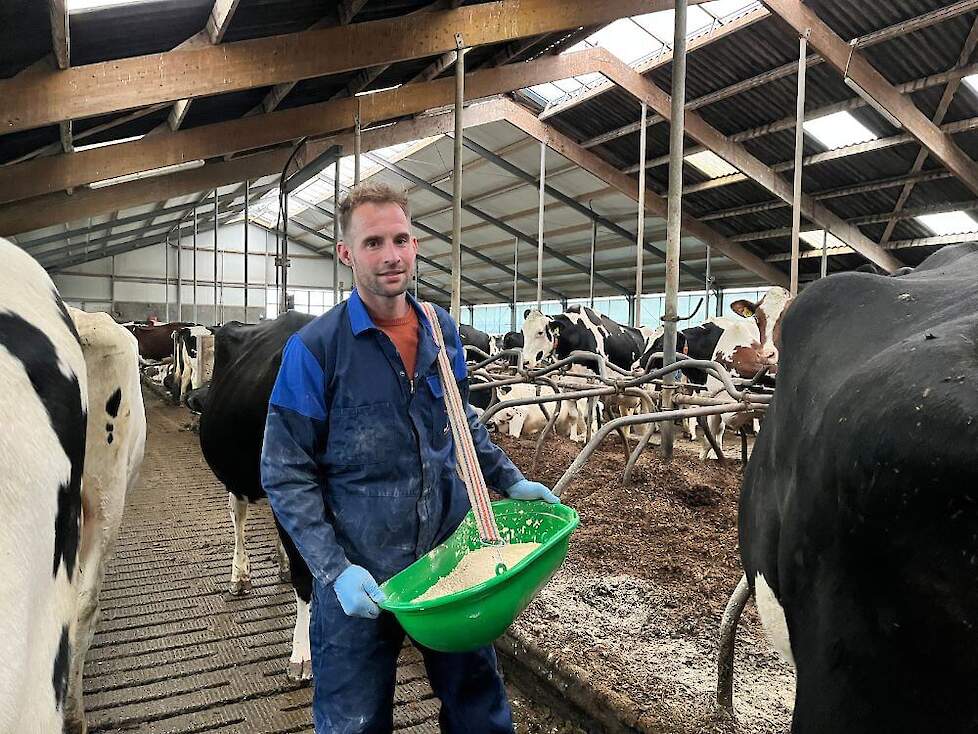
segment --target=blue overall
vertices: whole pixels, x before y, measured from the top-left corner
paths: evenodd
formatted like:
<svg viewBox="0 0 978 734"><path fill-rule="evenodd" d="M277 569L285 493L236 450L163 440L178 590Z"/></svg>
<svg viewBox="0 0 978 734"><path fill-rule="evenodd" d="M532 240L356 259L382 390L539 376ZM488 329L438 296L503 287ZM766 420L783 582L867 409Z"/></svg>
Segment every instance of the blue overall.
<svg viewBox="0 0 978 734"><path fill-rule="evenodd" d="M416 374L408 376L394 344L373 322L355 290L348 300L301 329L285 346L281 368L270 399L261 460L261 480L278 520L291 536L315 578L310 629L315 690L313 707L316 733L391 732L396 662L405 634L393 616L385 612L373 620L345 615L331 585L351 563L365 567L381 584L450 536L470 508L465 486L457 475L451 435L429 322L415 301L407 296L420 321ZM491 646L467 654L444 654L420 647L431 684L441 703L440 725L445 732L512 732L511 713ZM503 490L524 477L492 441L469 407L468 417L474 444L488 485ZM443 309L436 308L455 376L464 401L468 392L464 355L455 323Z"/></svg>

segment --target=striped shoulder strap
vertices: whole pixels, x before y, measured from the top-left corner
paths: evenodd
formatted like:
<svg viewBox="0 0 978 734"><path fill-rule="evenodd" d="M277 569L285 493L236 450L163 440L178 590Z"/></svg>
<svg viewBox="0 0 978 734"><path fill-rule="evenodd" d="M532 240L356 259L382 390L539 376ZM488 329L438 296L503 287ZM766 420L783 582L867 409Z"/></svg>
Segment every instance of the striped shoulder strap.
<svg viewBox="0 0 978 734"><path fill-rule="evenodd" d="M429 321L434 339L438 348L438 366L443 386L444 398L453 436L457 463L469 497L481 538L485 543L498 544L501 540L492 509L488 492L473 444L464 406L447 353L443 332L433 305L423 301L422 307Z"/></svg>

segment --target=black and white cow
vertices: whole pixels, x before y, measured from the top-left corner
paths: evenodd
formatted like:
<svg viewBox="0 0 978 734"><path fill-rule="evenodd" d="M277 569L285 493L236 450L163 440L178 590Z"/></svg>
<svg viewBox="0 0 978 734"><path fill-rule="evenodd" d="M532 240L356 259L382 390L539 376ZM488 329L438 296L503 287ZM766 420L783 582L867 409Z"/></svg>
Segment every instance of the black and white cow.
<svg viewBox="0 0 978 734"><path fill-rule="evenodd" d="M781 321L792 300L788 291L780 287L773 287L756 303L743 299L732 302L731 308L740 318L715 317L698 326L685 329L677 333L677 351L693 359L718 361L735 377L752 379L765 367L769 376L776 376L778 365ZM725 428L736 430L754 418L750 414L738 413L709 417L708 424L722 449ZM708 394L726 395L719 380L698 369L684 368L683 373L690 383L705 386ZM662 351L663 338L661 334L646 346L639 364L643 369L661 367L661 359L652 359L651 355ZM702 439L701 459L706 459L712 449L704 435Z"/></svg>
<svg viewBox="0 0 978 734"><path fill-rule="evenodd" d="M48 274L25 251L0 238L0 454L3 466L0 476L0 503L3 514L0 530L0 650L4 669L0 691L0 732L61 732L64 727L72 647L75 639L82 480L84 471L88 399L85 361L75 328Z"/></svg>
<svg viewBox="0 0 978 734"><path fill-rule="evenodd" d="M90 313L68 308L78 333L86 365L89 405L82 496L82 528L78 560L79 566L76 639L73 649L66 716L66 731L76 733L85 732L82 681L85 660L93 638L99 613L99 597L107 565L113 551L122 519L126 496L136 483L143 458L146 432L146 421L140 383L138 342L130 332L116 323L107 313Z"/></svg>
<svg viewBox="0 0 978 734"><path fill-rule="evenodd" d="M847 734L939 732L961 734L978 731L978 471L978 245L974 243L940 249L913 272L894 279L859 273L837 274L808 286L784 317L777 390L744 477L738 526L742 559L764 626L776 648L796 667L797 688L792 730L795 734L830 732Z"/></svg>
<svg viewBox="0 0 978 734"><path fill-rule="evenodd" d="M524 313L523 334L523 359L527 366L533 368L550 359L562 359L577 350L594 352L607 358L610 363L629 371L641 355L647 338L653 332L646 327L636 328L619 324L606 316L596 312L586 306L574 305L561 314L550 317L536 310L528 310ZM604 409L611 418L622 417L638 411L641 405L640 398L628 396L608 396L603 399Z"/></svg>
<svg viewBox="0 0 978 734"><path fill-rule="evenodd" d="M575 305L568 308L564 313L554 316L548 316L536 310L524 311L523 336L523 356L525 364L532 368L551 358L563 359L576 350L595 352L607 357L610 362L628 371L641 354L645 343L645 333L640 329L622 325L587 307Z"/></svg>
<svg viewBox="0 0 978 734"><path fill-rule="evenodd" d="M145 422L138 380L138 349L135 338L105 314L88 314L66 309L48 275L28 254L0 238L0 455L3 459L0 488L3 522L0 526L0 643L5 667L0 688L0 732L85 732L81 674L94 629L105 565L117 533L126 491L136 476L142 455Z"/></svg>
<svg viewBox="0 0 978 734"><path fill-rule="evenodd" d="M175 402L179 404L184 402L189 391L196 390L203 386L207 375L201 360L202 352L201 347L204 337L210 336L214 330L205 326L180 327L172 333L173 351L171 393Z"/></svg>
<svg viewBox="0 0 978 734"><path fill-rule="evenodd" d="M202 452L213 472L228 490L230 512L235 538L229 593L236 595L247 594L251 587L249 559L245 545L245 527L249 505L266 497L261 485L259 465L269 398L281 363L281 354L287 339L314 317L294 311L289 311L275 319L248 326L232 320L215 333L215 354L213 374L199 428ZM289 569L296 596L297 612L288 675L295 680L308 679L312 676L309 636L309 607L312 590L312 576L287 533L276 522L280 538L279 555L280 577L288 581Z"/></svg>

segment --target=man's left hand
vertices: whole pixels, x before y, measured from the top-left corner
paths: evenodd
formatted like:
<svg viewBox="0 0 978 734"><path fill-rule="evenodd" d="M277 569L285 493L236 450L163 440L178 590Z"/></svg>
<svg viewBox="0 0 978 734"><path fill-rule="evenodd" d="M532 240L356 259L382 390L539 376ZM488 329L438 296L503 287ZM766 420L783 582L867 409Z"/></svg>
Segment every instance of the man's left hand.
<svg viewBox="0 0 978 734"><path fill-rule="evenodd" d="M541 483L524 479L514 484L506 490L506 494L509 498L519 500L543 500L552 504L556 504L560 502L559 498L547 487Z"/></svg>

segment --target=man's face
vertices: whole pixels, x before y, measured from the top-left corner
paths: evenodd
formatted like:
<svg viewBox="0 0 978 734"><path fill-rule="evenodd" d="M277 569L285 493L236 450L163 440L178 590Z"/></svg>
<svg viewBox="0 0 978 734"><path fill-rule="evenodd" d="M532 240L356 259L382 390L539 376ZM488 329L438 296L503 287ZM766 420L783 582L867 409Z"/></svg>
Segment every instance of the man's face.
<svg viewBox="0 0 978 734"><path fill-rule="evenodd" d="M400 207L393 203L380 204L366 203L359 206L353 211L348 231L336 249L342 262L352 268L357 288L383 298L390 298L399 296L407 291L412 278L418 246L417 240L411 233L410 222Z"/></svg>

